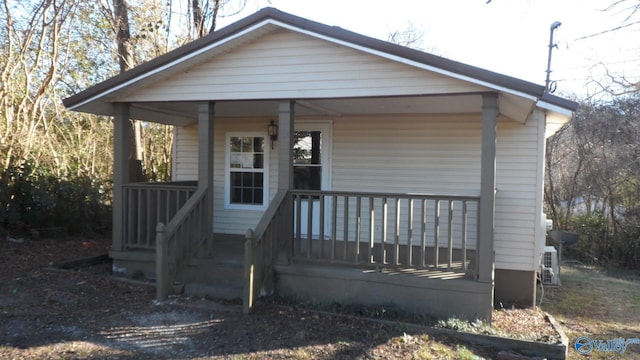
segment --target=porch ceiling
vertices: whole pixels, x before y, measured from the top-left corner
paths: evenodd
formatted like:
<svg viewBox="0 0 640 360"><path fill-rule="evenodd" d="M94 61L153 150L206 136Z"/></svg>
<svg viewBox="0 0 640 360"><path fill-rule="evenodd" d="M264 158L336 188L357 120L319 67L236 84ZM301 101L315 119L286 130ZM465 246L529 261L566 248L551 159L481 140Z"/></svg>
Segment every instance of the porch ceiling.
<svg viewBox="0 0 640 360"><path fill-rule="evenodd" d="M296 116L322 116L334 118L352 115L427 114L468 113L481 113L482 99L481 94L465 94L461 95L413 96L408 97L317 99L296 100ZM132 118L149 121L183 126L197 123L197 102L147 102L132 104L131 112ZM215 108L216 116L225 117L277 117L279 100L255 100L251 101L225 101L217 102ZM520 122L524 122L535 103L524 99L510 98L500 95L502 114Z"/></svg>

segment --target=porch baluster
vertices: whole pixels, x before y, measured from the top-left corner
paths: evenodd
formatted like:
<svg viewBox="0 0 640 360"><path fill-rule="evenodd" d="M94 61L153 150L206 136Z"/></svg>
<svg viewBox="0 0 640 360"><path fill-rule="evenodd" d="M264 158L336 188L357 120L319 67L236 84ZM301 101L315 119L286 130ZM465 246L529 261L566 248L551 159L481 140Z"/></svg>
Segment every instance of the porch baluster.
<svg viewBox="0 0 640 360"><path fill-rule="evenodd" d="M370 218L369 241L368 258L367 262L373 262L373 254L372 254L375 244L375 218L374 201L374 197L369 197L369 220Z"/></svg>
<svg viewBox="0 0 640 360"><path fill-rule="evenodd" d="M450 270L452 266L453 250L453 212L454 214L453 208L453 204L454 204L453 200L449 200L448 219L448 267Z"/></svg>
<svg viewBox="0 0 640 360"><path fill-rule="evenodd" d="M399 265L399 261L400 259L399 254L400 246L399 242L400 238L400 225L401 211L400 213L401 207L401 199L397 196L395 203L396 212L395 217L395 224L394 247L394 254L393 265Z"/></svg>
<svg viewBox="0 0 640 360"><path fill-rule="evenodd" d="M462 256L462 268L463 270L467 270L466 258L467 254L467 202L465 199L462 203Z"/></svg>
<svg viewBox="0 0 640 360"><path fill-rule="evenodd" d="M387 201L387 197L382 197L382 215L381 238L381 264L387 264L386 253L387 231L387 220L388 214Z"/></svg>
<svg viewBox="0 0 640 360"><path fill-rule="evenodd" d="M142 213L144 209L143 210L142 201L142 194L144 190L145 189L139 189L137 192L137 202L138 206L137 209L136 236L137 244L143 245L144 247L143 239L142 226L141 221L142 223Z"/></svg>
<svg viewBox="0 0 640 360"><path fill-rule="evenodd" d="M420 267L426 267L426 257L427 235L427 231L426 227L427 223L427 200L422 198L421 207L422 212L421 217L421 248Z"/></svg>
<svg viewBox="0 0 640 360"><path fill-rule="evenodd" d="M343 217L344 221L343 228L343 260L348 260L348 244L349 246L348 240L349 218L349 196L344 195L344 206Z"/></svg>
<svg viewBox="0 0 640 360"><path fill-rule="evenodd" d="M411 267L413 264L412 253L413 255L413 241L412 243L413 231L414 203L411 197L408 201L408 208L407 231L407 259L406 264Z"/></svg>
<svg viewBox="0 0 640 360"><path fill-rule="evenodd" d="M145 224L144 229L151 229L155 222L153 221L152 216L152 212L147 211L145 215ZM153 232L149 231L144 231L145 235L145 246L151 246L153 242L152 237L154 236ZM152 195L151 191L149 189L145 189L146 194L145 198L146 204L146 209L152 209L151 201Z"/></svg>
<svg viewBox="0 0 640 360"><path fill-rule="evenodd" d="M336 247L337 225L337 195L332 196L332 210L331 233L331 260L334 261L336 260Z"/></svg>
<svg viewBox="0 0 640 360"><path fill-rule="evenodd" d="M355 262L357 265L360 261L360 254L361 232L361 196L357 195L359 196L356 196L356 229L355 240L356 244L355 253Z"/></svg>
<svg viewBox="0 0 640 360"><path fill-rule="evenodd" d="M324 232L325 228L325 196L320 194L319 199L320 203L319 224L319 234L320 240L319 238L320 248L320 257L322 260L325 256L325 236Z"/></svg>
<svg viewBox="0 0 640 360"><path fill-rule="evenodd" d="M439 263L439 243L440 229L439 225L440 215L440 200L436 199L434 204L435 208L434 217L434 267L438 269Z"/></svg>
<svg viewBox="0 0 640 360"><path fill-rule="evenodd" d="M294 256L298 256L300 253L301 232L302 228L301 223L302 210L301 212L302 200L302 195L295 195L294 198L296 202L296 226L294 246L293 250Z"/></svg>
<svg viewBox="0 0 640 360"><path fill-rule="evenodd" d="M312 244L313 238L312 240L313 232L313 197L314 196L310 195L307 198L308 203L307 220L307 258L310 259L312 254Z"/></svg>

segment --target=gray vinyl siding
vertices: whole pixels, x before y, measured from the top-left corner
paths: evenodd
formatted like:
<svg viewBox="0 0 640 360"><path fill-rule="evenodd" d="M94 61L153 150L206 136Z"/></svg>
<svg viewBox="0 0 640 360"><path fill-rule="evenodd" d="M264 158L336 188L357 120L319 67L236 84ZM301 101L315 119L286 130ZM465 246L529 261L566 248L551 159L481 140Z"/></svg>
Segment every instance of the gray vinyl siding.
<svg viewBox="0 0 640 360"><path fill-rule="evenodd" d="M331 190L364 192L411 193L478 196L480 192L480 162L481 114L460 114L456 115L408 116L343 117L333 119ZM533 117L524 125L502 117L498 122L495 236L496 269L534 270L536 226L540 224L535 203L541 198L537 181L538 163L538 120ZM264 131L269 119L215 119L215 202L214 231L243 234L247 228L254 227L262 215L261 211L230 210L224 208L224 145L226 132ZM184 128L178 131L177 146L176 180L191 180L196 178L197 148L193 145L197 138L197 128ZM275 195L277 180L277 146L270 154L270 199ZM469 228L475 228L475 210L471 209ZM390 205L388 213L395 214L394 205ZM475 239L471 238L469 246L475 247ZM456 217L454 228L460 225ZM429 225L434 222L429 215ZM406 216L405 209L400 216ZM446 233L445 226L440 233Z"/></svg>
<svg viewBox="0 0 640 360"><path fill-rule="evenodd" d="M497 158L496 169L496 207L494 241L494 248L496 256L496 268L503 269L530 271L537 269L534 264L536 256L536 236L541 217L539 204L542 200L538 174L541 170L539 162L539 135L539 121L545 121L531 115L524 125L505 119L501 119L498 124Z"/></svg>
<svg viewBox="0 0 640 360"><path fill-rule="evenodd" d="M198 174L198 140L197 125L185 127L176 127L175 140L174 145L175 149L174 154L174 181L196 181Z"/></svg>
<svg viewBox="0 0 640 360"><path fill-rule="evenodd" d="M281 30L269 34L230 52L210 59L199 65L126 96L126 101L178 101L254 99L321 98L449 93L467 93L487 90L482 87L400 63L296 32Z"/></svg>

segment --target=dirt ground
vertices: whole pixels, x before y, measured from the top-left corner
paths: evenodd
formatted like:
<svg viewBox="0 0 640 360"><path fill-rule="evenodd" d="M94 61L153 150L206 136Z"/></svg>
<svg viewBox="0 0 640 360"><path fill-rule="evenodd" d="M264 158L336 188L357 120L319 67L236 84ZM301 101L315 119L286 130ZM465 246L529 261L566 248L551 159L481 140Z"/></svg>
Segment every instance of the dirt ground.
<svg viewBox="0 0 640 360"><path fill-rule="evenodd" d="M242 315L239 303L221 302L199 298L176 297L162 304L154 303L154 288L122 281L110 276L110 262L74 270L64 270L53 267L57 263L106 253L110 244L108 239L88 240L41 240L0 238L0 359L11 359L260 359L264 358L281 359L401 359L494 358L498 350L461 343L446 337L436 338L398 324L391 324L320 312L272 301L260 301L251 316ZM535 333L537 337L547 337L548 327L539 321L539 311L520 312L500 312L495 318L508 333Z"/></svg>

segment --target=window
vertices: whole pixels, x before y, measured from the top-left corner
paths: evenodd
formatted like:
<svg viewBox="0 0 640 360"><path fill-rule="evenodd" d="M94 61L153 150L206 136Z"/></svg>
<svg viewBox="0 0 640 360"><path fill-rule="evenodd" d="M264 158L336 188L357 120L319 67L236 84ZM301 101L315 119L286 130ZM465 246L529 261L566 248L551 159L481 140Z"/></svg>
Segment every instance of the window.
<svg viewBox="0 0 640 360"><path fill-rule="evenodd" d="M262 208L266 206L268 199L268 147L265 146L266 140L266 135L262 134L248 134L228 134L226 145L226 173L225 202L228 207L233 208Z"/></svg>

